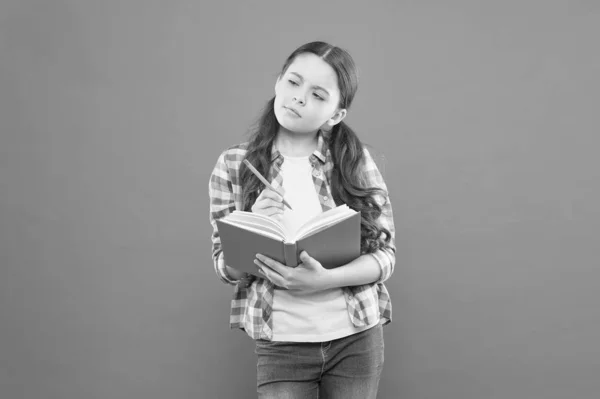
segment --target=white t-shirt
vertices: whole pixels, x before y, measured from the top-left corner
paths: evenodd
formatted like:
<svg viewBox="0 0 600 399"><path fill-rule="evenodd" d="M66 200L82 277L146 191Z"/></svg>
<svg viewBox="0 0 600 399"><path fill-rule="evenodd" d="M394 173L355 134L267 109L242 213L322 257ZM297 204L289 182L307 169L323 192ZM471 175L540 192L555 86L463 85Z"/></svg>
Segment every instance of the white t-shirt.
<svg viewBox="0 0 600 399"><path fill-rule="evenodd" d="M272 314L273 320L273 341L306 342L321 342L341 338L364 330L372 326L356 328L350 320L344 295L342 288L335 288L312 293L307 293L296 290L275 289L274 293ZM312 178L312 168L308 157L285 157L281 168L285 198L294 210L284 207L283 222L287 230L294 231L308 220L322 212L321 205Z"/></svg>

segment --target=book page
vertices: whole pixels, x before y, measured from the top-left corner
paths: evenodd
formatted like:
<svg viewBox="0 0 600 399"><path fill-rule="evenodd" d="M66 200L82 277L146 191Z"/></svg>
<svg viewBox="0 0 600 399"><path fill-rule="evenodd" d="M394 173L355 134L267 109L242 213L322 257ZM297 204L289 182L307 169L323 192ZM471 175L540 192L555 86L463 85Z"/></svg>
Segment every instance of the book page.
<svg viewBox="0 0 600 399"><path fill-rule="evenodd" d="M295 241L299 241L308 236L315 234L320 231L324 230L349 218L353 216L357 212L350 212L352 213L347 213L342 216L338 218L328 218L324 220L316 226L312 226L309 230L302 230L300 235L295 236Z"/></svg>
<svg viewBox="0 0 600 399"><path fill-rule="evenodd" d="M317 231L321 230L342 220L356 213L356 212L344 204L324 212L314 217L301 226L295 233L293 239L295 241L299 240Z"/></svg>
<svg viewBox="0 0 600 399"><path fill-rule="evenodd" d="M231 220L227 218L223 218L221 221L230 225L236 226L245 230L280 241L284 239L278 232L267 227L251 223L245 222L241 223L237 221Z"/></svg>
<svg viewBox="0 0 600 399"><path fill-rule="evenodd" d="M233 219L227 219L226 222L230 222L230 224L235 224L239 226L244 227L252 228L256 230L264 231L269 233L275 235L283 240L283 238L280 231L276 228L269 225L263 225L259 223L254 223L254 221L245 221L241 222L237 220Z"/></svg>
<svg viewBox="0 0 600 399"><path fill-rule="evenodd" d="M276 220L268 216L251 212L241 211L237 211L237 210L226 216L224 220L235 222L239 225L242 226L250 225L257 229L265 228L272 232L276 232L280 238L284 239L289 236L289 233L283 225Z"/></svg>

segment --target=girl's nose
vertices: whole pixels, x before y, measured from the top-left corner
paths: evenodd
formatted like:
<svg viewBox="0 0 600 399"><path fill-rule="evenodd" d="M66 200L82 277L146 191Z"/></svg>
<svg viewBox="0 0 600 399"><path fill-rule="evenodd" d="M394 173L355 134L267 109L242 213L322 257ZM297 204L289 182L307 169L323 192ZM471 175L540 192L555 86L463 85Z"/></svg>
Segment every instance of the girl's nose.
<svg viewBox="0 0 600 399"><path fill-rule="evenodd" d="M293 101L298 103L302 105L304 105L304 99L303 99L299 97L295 96L294 98L293 96Z"/></svg>

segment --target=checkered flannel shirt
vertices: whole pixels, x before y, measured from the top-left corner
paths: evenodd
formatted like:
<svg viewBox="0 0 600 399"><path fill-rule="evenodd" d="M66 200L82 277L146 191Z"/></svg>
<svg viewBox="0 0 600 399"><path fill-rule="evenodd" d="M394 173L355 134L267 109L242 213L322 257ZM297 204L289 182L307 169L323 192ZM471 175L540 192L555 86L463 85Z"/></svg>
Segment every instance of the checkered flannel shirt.
<svg viewBox="0 0 600 399"><path fill-rule="evenodd" d="M230 328L241 328L253 339L272 340L272 309L275 285L266 279L257 278L249 287L243 288L227 274L216 220L225 216L234 210L243 210L242 195L239 173L240 165L245 156L248 143L243 143L226 149L219 157L209 180L210 212L210 221L213 227L212 240L212 256L216 273L221 281L235 286L231 303ZM383 211L377 222L380 226L388 229L392 235L388 246L370 254L377 260L381 270L379 279L373 283L342 288L351 322L357 327L369 325L378 321L385 325L391 321L392 311L391 301L384 283L393 273L395 262L395 233L391 206L386 185L372 157L365 148L365 162L362 169L364 182L367 186L383 188L385 195L379 195L377 199ZM323 212L336 206L332 198L330 184L333 163L326 138L319 132L317 149L309 158L313 171L313 181ZM272 164L267 178L276 189L282 190L283 179L279 171L284 159L278 151L274 150L271 155Z"/></svg>

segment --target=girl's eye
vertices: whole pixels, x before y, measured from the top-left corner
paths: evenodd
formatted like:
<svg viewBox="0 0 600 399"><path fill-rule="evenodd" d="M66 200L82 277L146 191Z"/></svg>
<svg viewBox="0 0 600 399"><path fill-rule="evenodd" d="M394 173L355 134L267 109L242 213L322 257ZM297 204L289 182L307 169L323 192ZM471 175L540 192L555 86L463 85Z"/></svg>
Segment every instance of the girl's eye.
<svg viewBox="0 0 600 399"><path fill-rule="evenodd" d="M322 97L315 93L313 93L314 97L315 97L319 100L323 101L324 99Z"/></svg>
<svg viewBox="0 0 600 399"><path fill-rule="evenodd" d="M299 85L295 82L296 81L291 80L288 80L289 83L295 86Z"/></svg>

